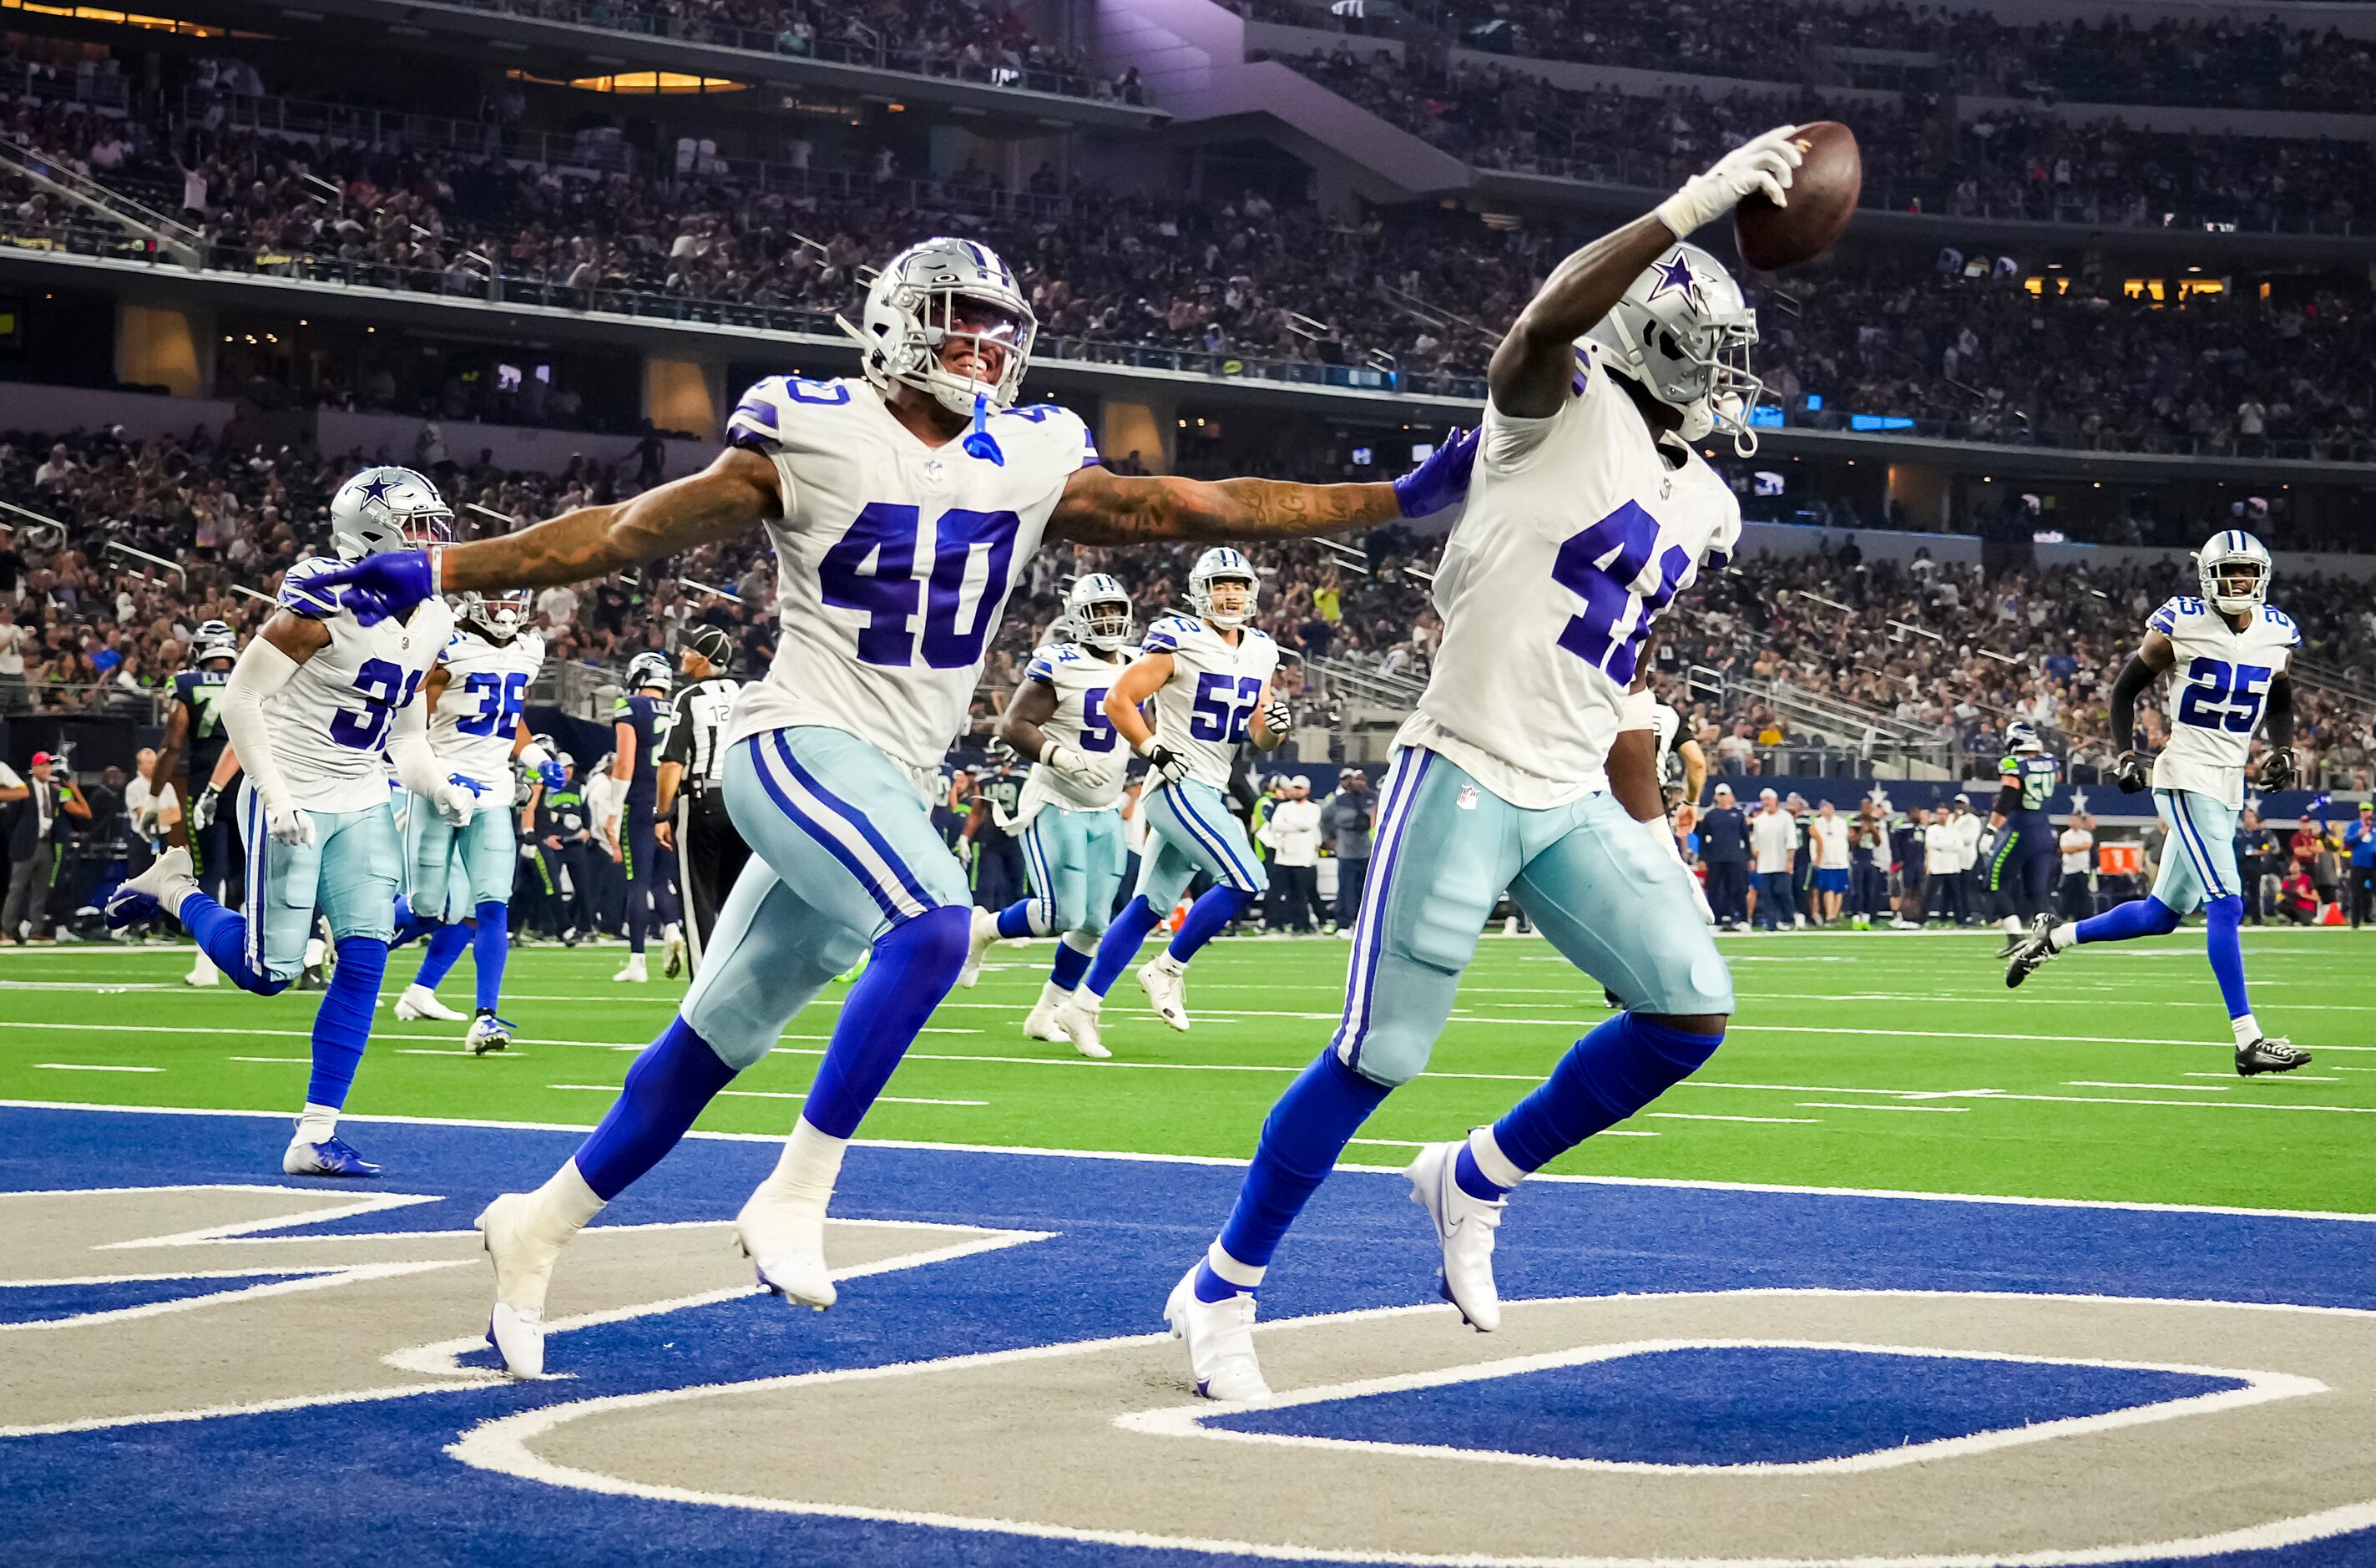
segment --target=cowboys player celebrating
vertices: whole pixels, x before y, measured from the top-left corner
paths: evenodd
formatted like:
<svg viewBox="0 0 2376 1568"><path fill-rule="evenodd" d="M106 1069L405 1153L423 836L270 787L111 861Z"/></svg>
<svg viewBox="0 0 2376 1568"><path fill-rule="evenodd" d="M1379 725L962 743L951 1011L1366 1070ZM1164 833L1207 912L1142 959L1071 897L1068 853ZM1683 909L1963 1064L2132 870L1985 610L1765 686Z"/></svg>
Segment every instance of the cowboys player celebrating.
<svg viewBox="0 0 2376 1568"><path fill-rule="evenodd" d="M1000 738L1036 764L1024 786L1017 814L1032 894L1000 911L976 910L963 983L970 984L988 946L999 939L1061 932L1049 980L1022 1027L1028 1038L1072 1045L1086 1058L1108 1058L1091 1014L1079 1034L1067 1031L1063 1010L1087 973L1119 892L1128 855L1119 804L1126 779L1126 756L1104 704L1125 662L1135 634L1133 600L1115 576L1092 573L1077 579L1066 594L1063 625L1071 636L1038 648L999 725Z"/></svg>
<svg viewBox="0 0 2376 1568"><path fill-rule="evenodd" d="M2135 699L2160 675L2181 669L2169 689L2169 742L2149 766L2154 802L2169 832L2153 893L2076 923L2040 914L2011 956L2006 983L2014 988L2073 944L2121 941L2175 932L2187 912L2204 909L2208 959L2231 1019L2237 1072L2243 1075L2289 1071L2311 1062L2311 1053L2262 1032L2249 1004L2239 932L2243 907L2234 848L2252 734L2264 721L2269 746L2255 781L2265 791L2289 788L2297 777L2288 659L2301 639L2293 620L2265 601L2272 564L2268 551L2250 533L2225 529L2197 554L2201 597L2174 597L2154 612L2142 644L2116 678L2110 700L2110 734L2123 741L2133 740ZM2149 764L2132 748L2119 757L2112 777L2126 790L2147 788Z"/></svg>
<svg viewBox="0 0 2376 1568"><path fill-rule="evenodd" d="M1082 421L1058 406L1015 407L1036 326L1006 265L979 243L934 238L893 256L871 284L858 327L863 376L827 381L776 376L751 387L730 421L727 447L707 470L616 505L588 506L512 535L358 563L335 581L368 615L402 614L435 592L580 581L764 527L778 560L780 638L768 677L746 688L726 738L725 795L734 823L753 850L677 1016L630 1068L622 1095L578 1152L537 1192L499 1196L480 1218L497 1277L490 1335L514 1372L536 1373L544 1360L543 1304L552 1268L567 1240L676 1144L711 1097L767 1051L822 985L872 953L848 996L782 1159L737 1216L738 1236L765 1289L822 1309L838 1296L823 1248L826 1211L849 1140L929 1016L954 985L968 948L970 895L963 871L933 828L921 779L929 779L967 718L989 646L1016 578L1044 538L1095 544L1306 536L1435 512L1459 498L1475 445L1458 439L1393 484L1308 485L1248 479L1215 482L1115 476L1099 466Z"/></svg>
<svg viewBox="0 0 2376 1568"><path fill-rule="evenodd" d="M1397 732L1337 1031L1270 1111L1232 1212L1206 1253L1182 1276L1166 1306L1200 1393L1220 1400L1267 1396L1252 1338L1257 1292L1282 1237L1367 1116L1423 1068L1484 924L1503 888L1567 958L1610 989L1625 1008L1576 1041L1544 1083L1492 1124L1421 1151L1408 1174L1441 1244L1443 1295L1480 1331L1501 1321L1491 1253L1508 1192L1559 1155L1635 1112L1708 1060L1733 1008L1732 988L1664 816L1648 690L1630 694L1652 622L1704 569L1726 564L1740 531L1737 499L1693 447L1720 424L1750 451L1749 410L1763 387L1746 370L1755 317L1717 260L1681 239L1757 191L1781 203L1800 157L1786 126L1737 148L1645 216L1577 251L1556 267L1493 354L1475 479L1432 586L1447 632L1417 711Z"/></svg>
<svg viewBox="0 0 2376 1568"><path fill-rule="evenodd" d="M422 684L422 701L429 713L430 742L450 783L470 790L477 806L468 825L457 828L434 811L413 810L406 822L409 910L414 919L441 922L429 933L417 976L394 1004L397 1018L458 1021L461 1016L435 998L435 989L467 946L473 953L477 1006L464 1045L475 1056L509 1046L512 1027L497 1015L509 942L508 912L517 860L514 796L519 768L530 769L547 789L559 789L564 778L548 752L531 739L523 717L528 693L545 659L542 636L526 625L530 608L526 592L463 593L455 605L460 624Z"/></svg>
<svg viewBox="0 0 2376 1568"><path fill-rule="evenodd" d="M1269 688L1279 653L1269 636L1244 624L1256 607L1257 577L1246 556L1230 547L1206 551L1190 574L1187 597L1197 618L1170 616L1150 625L1141 655L1112 685L1105 698L1105 718L1152 769L1140 805L1150 831L1135 897L1105 932L1083 987L1075 990L1058 1016L1067 1035L1083 1047L1099 1040L1100 1003L1149 932L1167 915L1198 872L1208 873L1214 885L1197 899L1165 951L1139 968L1137 980L1163 1022L1182 1032L1192 1026L1184 1004L1184 971L1193 956L1267 889L1267 879L1241 824L1226 807L1238 745L1251 740L1260 750L1274 750L1288 738L1288 707ZM1152 726L1140 706L1150 701L1156 712Z"/></svg>
<svg viewBox="0 0 2376 1568"><path fill-rule="evenodd" d="M234 912L200 890L187 849L172 849L109 899L107 921L119 927L160 907L176 917L235 985L263 996L280 992L299 975L317 905L328 921L338 960L313 1026L311 1081L282 1168L287 1174L367 1177L378 1174L335 1130L367 1039L386 966L404 860L386 781L388 762L417 804L461 828L473 815L473 791L451 780L429 744L417 689L454 630L446 604L427 599L398 616L364 624L325 586L339 570L313 558L294 564L282 579L279 607L239 657L220 700L223 726L245 772L238 827L247 852L245 906ZM349 564L446 538L452 516L428 480L409 469L382 466L359 472L334 494L330 507L334 549Z"/></svg>

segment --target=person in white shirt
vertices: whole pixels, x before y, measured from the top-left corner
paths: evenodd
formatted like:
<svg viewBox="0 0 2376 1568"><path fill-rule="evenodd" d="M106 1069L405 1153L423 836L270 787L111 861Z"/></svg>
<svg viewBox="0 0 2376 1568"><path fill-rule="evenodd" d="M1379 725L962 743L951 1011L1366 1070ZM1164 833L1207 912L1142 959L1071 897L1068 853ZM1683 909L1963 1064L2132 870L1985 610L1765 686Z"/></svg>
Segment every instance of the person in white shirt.
<svg viewBox="0 0 2376 1568"><path fill-rule="evenodd" d="M1297 774L1287 780L1287 795L1275 805L1258 837L1270 851L1273 884L1268 901L1267 922L1272 930L1291 929L1307 933L1314 931L1317 908L1317 871L1321 836L1321 815L1318 804L1310 800L1310 778Z"/></svg>
<svg viewBox="0 0 2376 1568"><path fill-rule="evenodd" d="M1791 923L1794 902L1792 874L1797 863L1798 823L1782 809L1776 791L1769 788L1761 792L1760 810L1750 822L1751 854L1757 883L1751 896L1752 924L1761 929L1779 929Z"/></svg>
<svg viewBox="0 0 2376 1568"><path fill-rule="evenodd" d="M1986 821L1974 811L1968 794L1957 793L1950 820L1957 834L1959 848L1958 872L1959 923L1966 923L1977 903L1974 871L1979 862L1979 845L1986 829Z"/></svg>
<svg viewBox="0 0 2376 1568"><path fill-rule="evenodd" d="M1838 816L1834 803L1827 800L1821 802L1816 815L1807 822L1809 849L1813 860L1814 912L1817 925L1831 925L1839 919L1851 869L1848 822Z"/></svg>
<svg viewBox="0 0 2376 1568"><path fill-rule="evenodd" d="M1942 917L1961 924L1966 910L1963 837L1951 814L1944 814L1923 828L1926 870L1930 897L1920 917L1927 921L1930 906L1935 904Z"/></svg>
<svg viewBox="0 0 2376 1568"><path fill-rule="evenodd" d="M2089 874L2095 842L2092 817L2084 814L2073 816L2060 835L2061 870L2058 901L2064 919L2082 920L2095 913Z"/></svg>

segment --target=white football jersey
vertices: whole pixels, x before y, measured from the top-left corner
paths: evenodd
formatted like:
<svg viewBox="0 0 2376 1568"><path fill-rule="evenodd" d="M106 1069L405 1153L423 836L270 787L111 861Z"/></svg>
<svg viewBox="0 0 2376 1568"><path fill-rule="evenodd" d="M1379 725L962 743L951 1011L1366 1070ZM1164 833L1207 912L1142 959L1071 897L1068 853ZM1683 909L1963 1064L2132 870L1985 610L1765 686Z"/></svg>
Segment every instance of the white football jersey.
<svg viewBox="0 0 2376 1568"><path fill-rule="evenodd" d="M1174 672L1151 698L1157 739L1188 765L1190 778L1227 792L1236 756L1280 658L1276 643L1265 634L1250 626L1241 627L1234 646L1204 620L1171 615L1152 623L1145 636L1143 652L1171 654Z"/></svg>
<svg viewBox="0 0 2376 1568"><path fill-rule="evenodd" d="M459 626L439 659L449 671L448 682L429 717L429 739L441 765L482 785L480 809L505 808L514 802L517 772L510 760L528 693L544 659L544 642L538 632L524 629L508 643L496 644L473 626Z"/></svg>
<svg viewBox="0 0 2376 1568"><path fill-rule="evenodd" d="M1042 804L1051 803L1074 811L1112 810L1118 806L1128 770L1129 750L1101 707L1109 691L1128 662L1111 660L1082 646L1063 642L1038 648L1028 669L1027 679L1046 683L1055 691L1055 713L1040 726L1046 736L1113 770L1111 782L1102 789L1092 790L1043 765L1035 765L1028 777L1018 810L1017 824L1029 821Z"/></svg>
<svg viewBox="0 0 2376 1568"><path fill-rule="evenodd" d="M2168 600L2150 617L2149 627L2169 638L2176 655L2168 700L2170 739L2154 764L2153 787L2199 792L2240 811L2251 738L2263 717L2272 681L2287 671L2291 652L2301 642L2295 622L2274 607L2263 606L2242 632L2236 631L2223 614L2201 598L2180 596Z"/></svg>
<svg viewBox="0 0 2376 1568"><path fill-rule="evenodd" d="M984 659L1016 576L1040 543L1046 522L1073 473L1098 461L1087 430L1076 414L1054 406L1018 407L988 420L1004 464L968 455L959 440L929 447L893 417L877 390L859 377L820 382L787 375L758 382L746 392L729 424L728 441L768 456L778 470L784 517L766 525L778 562L779 641L768 676L744 686L726 742L786 726L827 726L857 736L916 770L936 767L967 719Z"/></svg>
<svg viewBox="0 0 2376 1568"><path fill-rule="evenodd" d="M371 809L389 800L389 774L384 753L398 712L415 700L420 683L453 635L453 613L443 600L432 598L416 608L408 621L386 620L363 628L349 610L320 616L331 637L264 706L274 754L294 806L315 811L352 812ZM281 602L308 614L316 611L284 587Z"/></svg>
<svg viewBox="0 0 2376 1568"><path fill-rule="evenodd" d="M1435 574L1432 597L1447 628L1429 683L1396 742L1440 751L1514 806L1544 810L1608 788L1605 766L1649 625L1702 572L1727 564L1741 530L1737 498L1695 450L1672 469L1628 396L1594 360L1583 367L1578 392L1555 415L1517 419L1488 404L1468 497Z"/></svg>

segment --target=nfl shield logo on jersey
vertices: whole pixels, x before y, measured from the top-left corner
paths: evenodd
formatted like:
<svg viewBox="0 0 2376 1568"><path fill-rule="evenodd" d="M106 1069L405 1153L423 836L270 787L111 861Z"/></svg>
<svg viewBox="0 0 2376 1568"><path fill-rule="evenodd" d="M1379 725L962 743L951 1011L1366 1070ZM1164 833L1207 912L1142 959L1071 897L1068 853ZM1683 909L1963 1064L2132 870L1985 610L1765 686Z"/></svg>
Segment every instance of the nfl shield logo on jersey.
<svg viewBox="0 0 2376 1568"><path fill-rule="evenodd" d="M1479 791L1475 786L1464 784L1460 789L1456 797L1456 807L1463 811L1476 811L1479 802Z"/></svg>

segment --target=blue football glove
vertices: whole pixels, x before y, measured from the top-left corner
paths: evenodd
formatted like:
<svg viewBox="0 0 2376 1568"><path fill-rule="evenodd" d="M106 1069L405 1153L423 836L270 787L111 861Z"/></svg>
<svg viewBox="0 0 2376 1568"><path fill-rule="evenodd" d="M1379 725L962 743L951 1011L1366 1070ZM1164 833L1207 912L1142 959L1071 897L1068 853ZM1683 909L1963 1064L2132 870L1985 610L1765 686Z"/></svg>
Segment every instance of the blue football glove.
<svg viewBox="0 0 2376 1568"><path fill-rule="evenodd" d="M377 553L309 579L309 590L327 590L366 627L387 619L404 620L422 602L434 596L436 589L431 558L424 551L401 551Z"/></svg>
<svg viewBox="0 0 2376 1568"><path fill-rule="evenodd" d="M548 761L541 766L538 771L538 778L546 790L559 790L566 785L566 774L557 761Z"/></svg>
<svg viewBox="0 0 2376 1568"><path fill-rule="evenodd" d="M474 797L482 796L485 792L485 787L478 781L458 773L450 775L447 783L466 790Z"/></svg>
<svg viewBox="0 0 2376 1568"><path fill-rule="evenodd" d="M1403 517L1421 517L1440 512L1460 502L1466 496L1476 455L1479 434L1476 430L1462 429L1454 431L1420 467L1392 481Z"/></svg>

